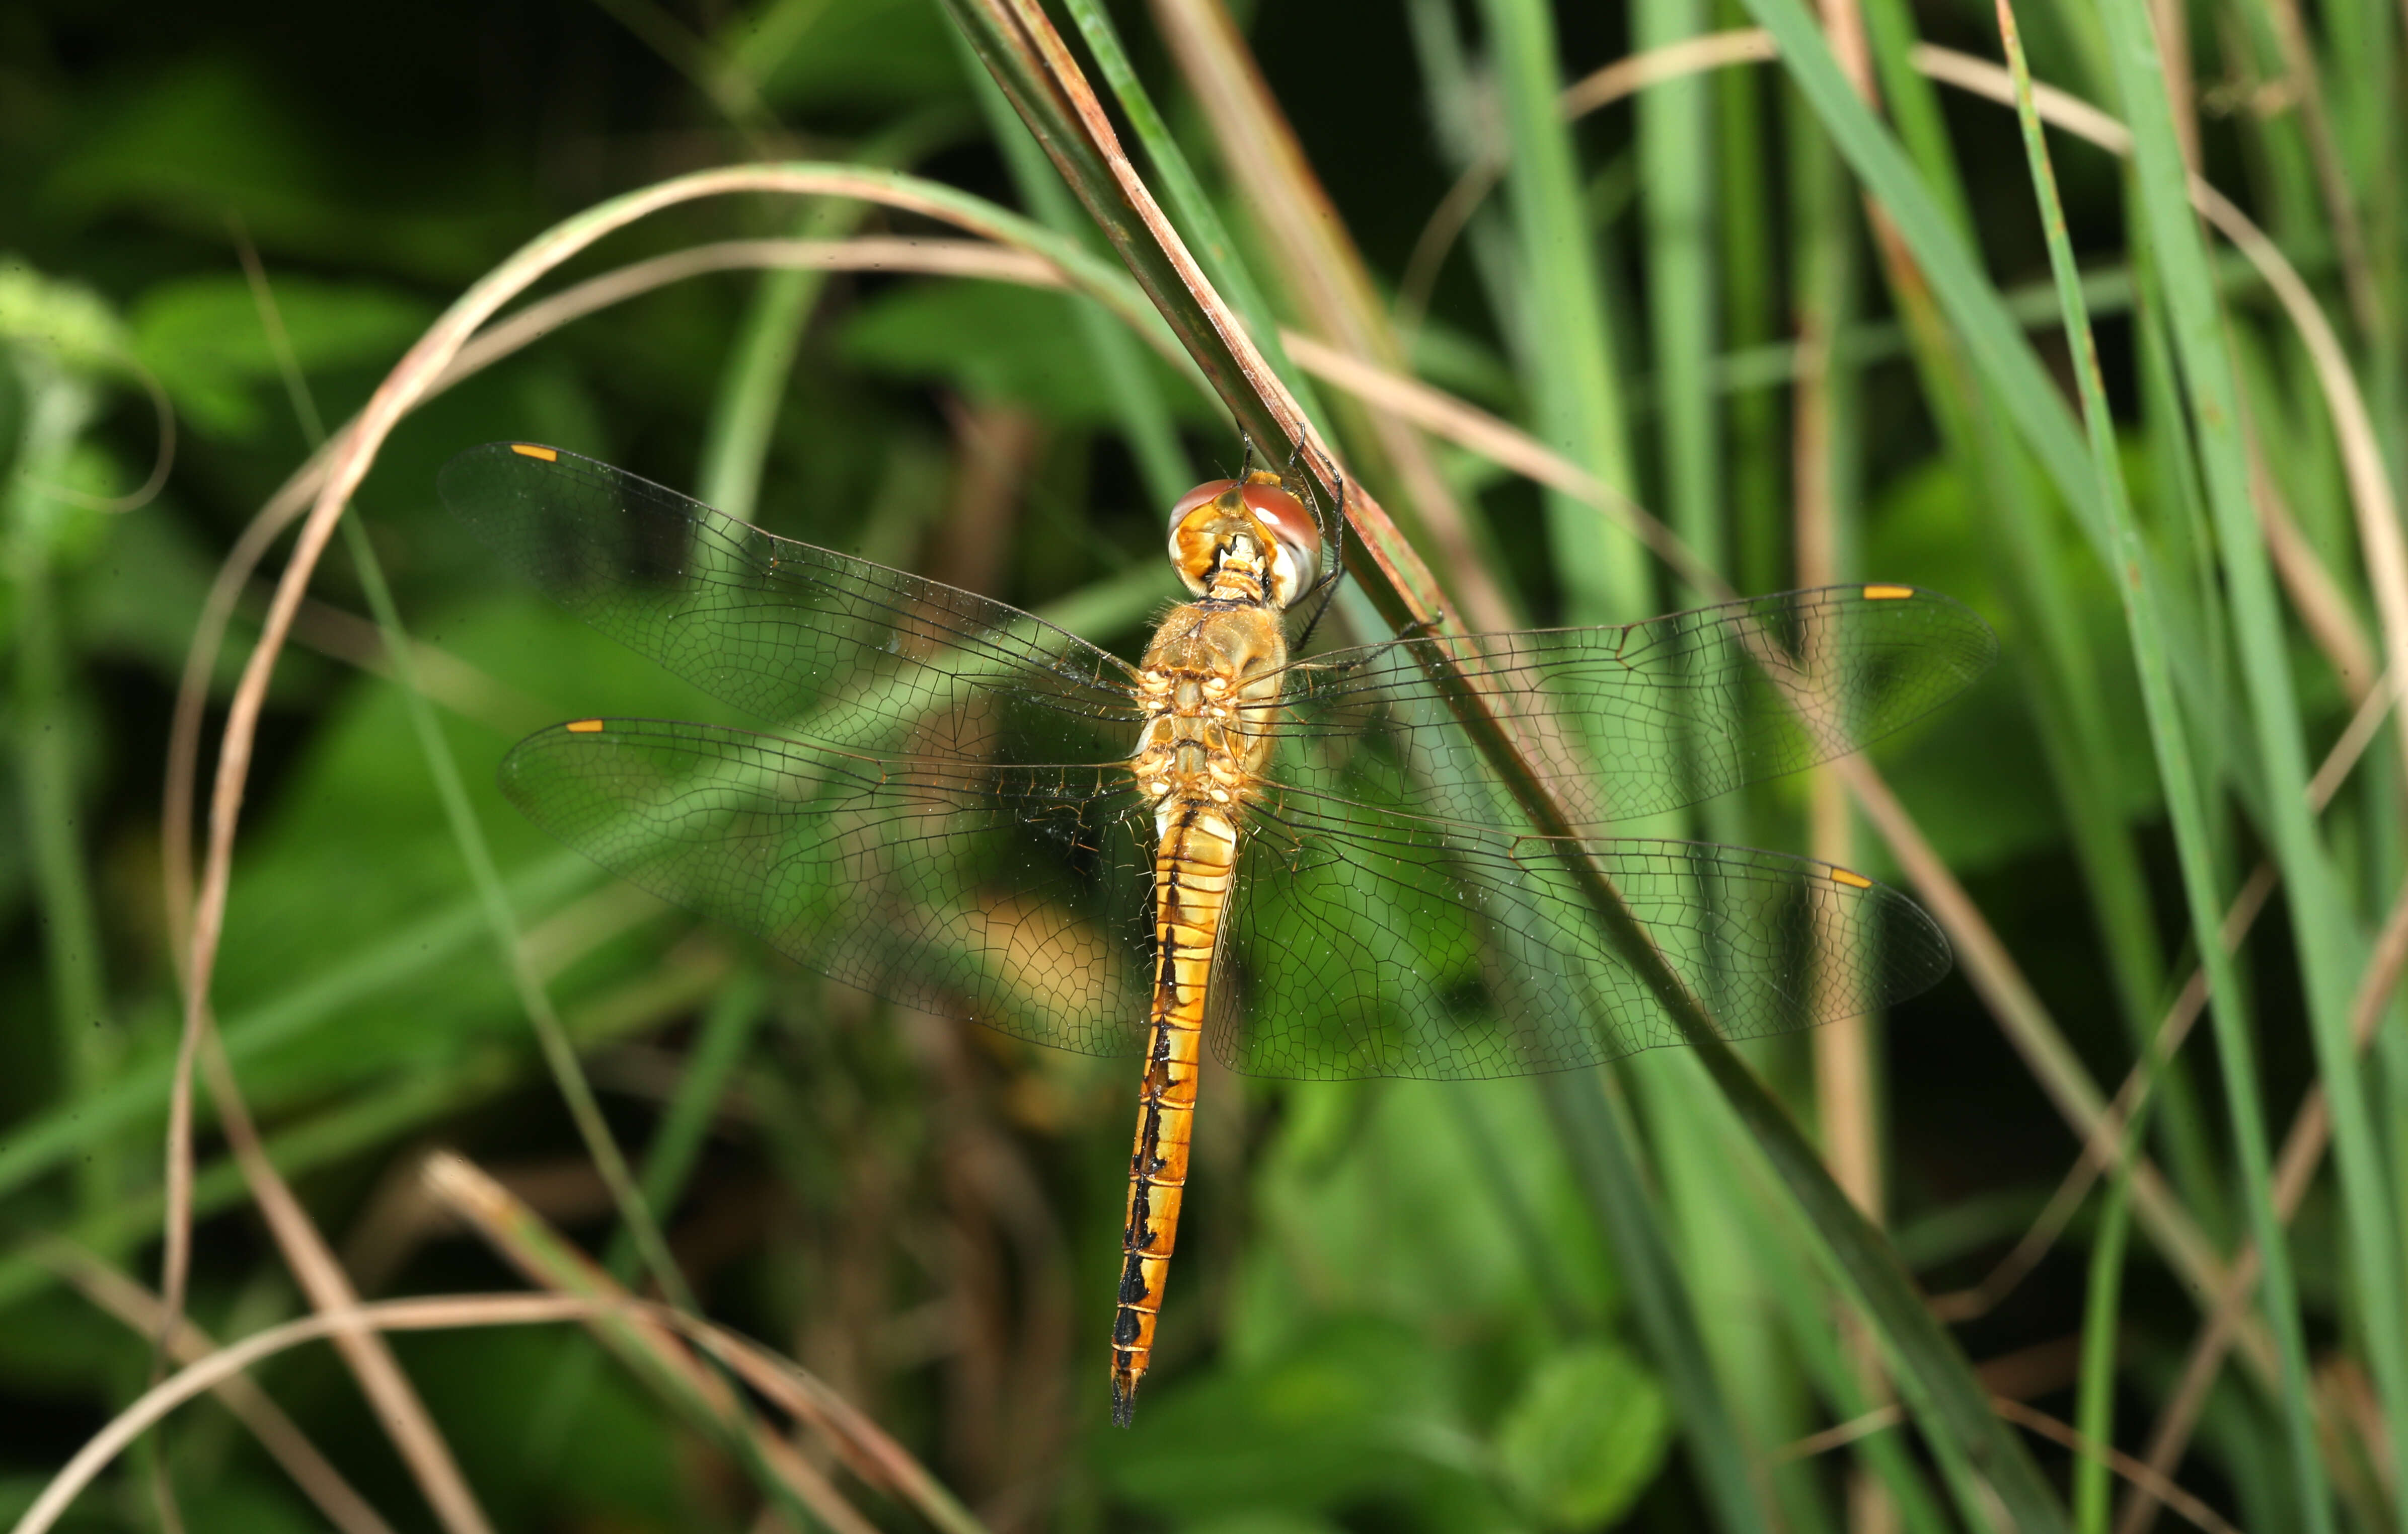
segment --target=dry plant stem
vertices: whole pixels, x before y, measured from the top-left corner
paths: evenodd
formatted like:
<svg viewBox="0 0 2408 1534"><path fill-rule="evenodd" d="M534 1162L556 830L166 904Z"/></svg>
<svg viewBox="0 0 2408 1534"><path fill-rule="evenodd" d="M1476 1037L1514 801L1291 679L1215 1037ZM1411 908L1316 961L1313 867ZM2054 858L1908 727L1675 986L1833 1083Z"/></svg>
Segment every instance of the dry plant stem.
<svg viewBox="0 0 2408 1534"><path fill-rule="evenodd" d="M2110 1447L2090 1443L2065 1423L2009 1396L1993 1394L1990 1404L2000 1416L2039 1433L2077 1453L2106 1461L2113 1471L2137 1486L2147 1485L2169 1507L2199 1527L2219 1534L2239 1534L2238 1530L2204 1503L2145 1465ZM1820 1455L1902 1424L1906 1416L1901 1407L1888 1403L1784 1445L1771 1456L1780 1463Z"/></svg>
<svg viewBox="0 0 2408 1534"><path fill-rule="evenodd" d="M394 1534L391 1527L262 1388L246 1376L235 1375L213 1386L212 1392L342 1534ZM96 1256L61 1239L42 1240L38 1255L94 1305L144 1337L157 1336L165 1312L157 1297ZM219 1344L198 1326L187 1322L166 1340L166 1356L180 1367L194 1364L218 1350Z"/></svg>
<svg viewBox="0 0 2408 1534"><path fill-rule="evenodd" d="M2322 652L2354 707L2363 706L2372 695L2378 667L2371 641L2359 624L2347 597L2299 528L2264 460L2261 443L2254 428L2243 431L2251 494L2258 509L2259 524L2285 591L2318 649Z"/></svg>
<svg viewBox="0 0 2408 1534"><path fill-rule="evenodd" d="M2199 113L2191 60L2191 40L2186 9L2180 0L2149 0L2152 24L2155 31L2177 140L2185 165L2196 173L2201 163Z"/></svg>
<svg viewBox="0 0 2408 1534"><path fill-rule="evenodd" d="M555 1233L505 1188L474 1165L456 1155L439 1153L428 1157L423 1172L429 1193L537 1281L554 1287L572 1283L586 1292L567 1297L594 1306L584 1315L636 1322L654 1336L676 1332L703 1346L744 1383L821 1436L866 1483L909 1502L940 1528L973 1534L978 1526L916 1460L817 1377L765 1348L689 1313L636 1300Z"/></svg>
<svg viewBox="0 0 2408 1534"><path fill-rule="evenodd" d="M1104 108L1037 0L953 0L982 19L970 31L1010 38L1016 50L1010 58L986 58L1004 90L1155 303L1242 423L1260 420L1279 435L1260 438L1257 445L1303 444L1307 466L1356 535L1350 551L1368 562L1379 579L1366 581L1367 593L1398 625L1435 624L1437 584L1413 547L1401 538L1378 503L1349 477L1340 504L1335 458L1248 335L1241 321L1215 291L1122 149ZM1118 206L1094 201L1088 160L1102 169L1120 197ZM1210 335L1182 328L1190 311L1202 314ZM1061 142L1064 131L1081 136L1074 146Z"/></svg>
<svg viewBox="0 0 2408 1534"><path fill-rule="evenodd" d="M1715 603L1736 599L1736 594L1716 571L1706 566L1673 530L1627 496L1511 423L1412 377L1383 369L1296 331L1282 331L1282 344L1298 366L1326 383L1364 398L1504 467L1591 505L1640 540L1683 581Z"/></svg>
<svg viewBox="0 0 2408 1534"><path fill-rule="evenodd" d="M213 1029L203 1035L202 1061L229 1148L289 1269L319 1313L338 1318L357 1313L360 1300L344 1270L265 1153ZM347 1326L333 1333L335 1345L358 1381L376 1415L445 1528L454 1534L488 1534L491 1527L441 1436L380 1333ZM163 1336L181 1329L183 1319L162 1304Z"/></svg>
<svg viewBox="0 0 2408 1534"><path fill-rule="evenodd" d="M2100 1445L2085 1438L2067 1424L2019 1401L2000 1396L1992 1403L2000 1415L2081 1455L2106 1463L2114 1472L2132 1484L2136 1491L2160 1500L2196 1527L2214 1534L2240 1534L2239 1530L2208 1505L2149 1467L2109 1445Z"/></svg>
<svg viewBox="0 0 2408 1534"><path fill-rule="evenodd" d="M2240 1252L2150 1438L2145 1465L2160 1480L2171 1473L2186 1450L2235 1329L2244 1314L2261 1269L2261 1254L2253 1242ZM2351 1039L2358 1052L2367 1049L2408 963L2408 887L2402 887L2376 940L2352 1007ZM2278 1155L2272 1193L2277 1214L2286 1225L2293 1218L2329 1142L2329 1120L2320 1084L2305 1095ZM2118 1524L2118 1534L2143 1534L2153 1521L2156 1494L2138 1483Z"/></svg>
<svg viewBox="0 0 2408 1534"><path fill-rule="evenodd" d="M448 1297L376 1302L339 1313L319 1312L261 1331L208 1355L145 1392L102 1429L58 1471L11 1529L9 1534L46 1534L87 1485L132 1442L178 1406L237 1376L255 1363L306 1342L346 1335L515 1325L579 1319L601 1308L592 1303L552 1296L497 1295Z"/></svg>
<svg viewBox="0 0 2408 1534"><path fill-rule="evenodd" d="M81 509L115 516L148 506L165 487L177 457L177 420L172 401L156 377L131 353L120 353L111 360L127 370L144 389L153 407L158 437L152 468L142 484L133 491L118 496L95 496L72 488L28 478L24 482L43 495Z"/></svg>
<svg viewBox="0 0 2408 1534"><path fill-rule="evenodd" d="M1661 81L1744 63L1769 62L1779 56L1770 36L1759 28L1741 28L1707 35L1625 57L1584 76L1563 93L1562 107L1568 118L1596 110Z"/></svg>
<svg viewBox="0 0 2408 1534"><path fill-rule="evenodd" d="M1834 339L1839 319L1833 284L1820 273L1804 278L1813 294L1801 307L1798 379L1793 393L1793 480L1798 583L1810 588L1835 583L1841 577L1838 555L1839 514L1831 444ZM1813 1048L1817 1113L1833 1175L1871 1221L1881 1223L1884 1203L1869 1019L1857 1012L1815 1032ZM1809 786L1810 853L1827 863L1843 867L1855 862L1853 825L1840 775L1820 767L1813 770ZM1854 0L1819 0L1818 14L1835 56L1856 94L1878 110L1880 99L1860 9ZM1846 1478L1847 1520L1852 1534L1887 1534L1899 1525L1899 1510L1878 1480L1860 1463ZM1846 1354L1869 1399L1883 1400L1892 1395L1877 1340L1852 1312L1839 1317ZM1904 290L1913 271L1900 240L1868 196L1867 208L1896 292Z"/></svg>
<svg viewBox="0 0 2408 1534"><path fill-rule="evenodd" d="M598 1340L651 1375L647 1383L666 1387L678 1404L710 1418L739 1452L751 1457L808 1512L839 1534L877 1534L874 1528L787 1440L765 1428L724 1377L698 1358L662 1316L688 1313L671 1307L634 1309L634 1297L495 1180L459 1155L437 1153L427 1157L421 1169L421 1183L431 1198L464 1221L533 1282L556 1292L595 1301L599 1307L591 1323Z"/></svg>
<svg viewBox="0 0 2408 1534"><path fill-rule="evenodd" d="M990 33L1008 39L1014 50L1010 59L986 61L1046 151L1167 317L1173 307L1154 270L1163 264L1183 296L1193 299L1212 329L1212 338L1237 370L1235 378L1219 378L1211 363L1198 359L1226 398L1233 389L1268 411L1281 434L1279 445L1312 443L1323 455L1312 467L1326 490L1332 490L1326 447L1312 439L1312 428L1238 318L1217 294L1120 144L1108 114L1051 21L1032 0L978 0L976 9ZM1055 131L1057 124L1039 119L1021 92L1040 89L1080 140L1066 144ZM1106 172L1122 201L1119 206L1097 206L1082 158L1090 158ZM1007 62L1020 70L1012 79L1000 72Z"/></svg>
<svg viewBox="0 0 2408 1534"><path fill-rule="evenodd" d="M1159 31L1216 136L1223 163L1246 192L1245 204L1280 259L1292 306L1332 348L1395 372L1404 370L1404 352L1360 254L1310 164L1231 16L1219 0L1154 0ZM1519 620L1507 595L1489 576L1462 508L1420 434L1394 414L1374 408L1368 411L1373 435L1437 552L1468 626L1494 630L1515 627Z"/></svg>
<svg viewBox="0 0 2408 1534"><path fill-rule="evenodd" d="M165 762L162 819L162 870L170 956L180 981L189 985L189 935L193 916L192 809L202 721L224 632L258 564L275 541L308 508L346 424L275 493L241 533L221 566L203 604L179 680Z"/></svg>

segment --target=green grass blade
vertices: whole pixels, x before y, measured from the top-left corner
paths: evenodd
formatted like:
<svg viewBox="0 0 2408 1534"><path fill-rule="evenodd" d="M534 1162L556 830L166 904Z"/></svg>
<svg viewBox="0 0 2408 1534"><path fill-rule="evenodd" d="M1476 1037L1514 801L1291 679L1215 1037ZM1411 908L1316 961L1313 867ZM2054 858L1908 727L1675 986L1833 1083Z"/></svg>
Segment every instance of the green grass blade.
<svg viewBox="0 0 2408 1534"><path fill-rule="evenodd" d="M418 683L411 638L404 628L373 548L356 514L342 519L348 547L383 638L386 652L452 832L468 867L494 940L565 1101L623 1219L635 1234L651 1276L676 1305L692 1312L698 1308L609 1128L542 981L536 976L521 943L517 919L434 709Z"/></svg>
<svg viewBox="0 0 2408 1534"><path fill-rule="evenodd" d="M73 480L72 456L99 402L92 388L47 357L28 352L18 365L20 388L33 396L23 409L0 517L0 545L5 545L15 642L15 728L23 835L41 915L55 1054L65 1098L85 1099L101 1084L122 1040L109 1017L98 919L77 827L84 824L77 758L82 739L71 708L68 650L56 598L52 556L65 518L73 514L64 498L47 488ZM88 1212L106 1208L117 1194L119 1164L115 1152L89 1152L73 1167L79 1205Z"/></svg>
<svg viewBox="0 0 2408 1534"><path fill-rule="evenodd" d="M1603 1079L1591 1072L1559 1072L1538 1077L1534 1083L1569 1153L1576 1180L1610 1241L1637 1318L1675 1406L1684 1441L1697 1462L1701 1490L1713 1507L1719 1526L1727 1530L1770 1530L1773 1526L1706 1351L1693 1303L1664 1238L1659 1215L1646 1193L1627 1116L1616 1111L1603 1091Z"/></svg>
<svg viewBox="0 0 2408 1534"><path fill-rule="evenodd" d="M1154 501L1167 508L1196 482L1197 477L1180 443L1176 425L1133 337L1088 303L1076 302L1072 318L1095 366L1109 382L1123 433ZM1023 202L1041 222L1068 239L1081 239L1088 226L1062 181L992 79L962 42L970 78L993 138L1002 151Z"/></svg>
<svg viewBox="0 0 2408 1534"><path fill-rule="evenodd" d="M2285 1418L2306 1529L2330 1529L2329 1498L2315 1448L2304 1337L2282 1226L2273 1210L2266 1130L2240 976L2218 933L2225 896L2208 837L2206 798L2196 775L2174 692L2154 584L2139 580L2119 582L2157 760L2174 829L2194 938L2210 980L2210 1004L2220 1046L2244 1199L2265 1267L2265 1291L2286 1384L2278 1409ZM2118 549L2137 554L2141 539L2125 488L2118 450L2065 222L2011 10L2002 2L2000 21L2018 85L2018 110L2071 345L2102 505ZM2113 1283L2117 1243L2103 1231L2097 1260L2086 1343L2093 1352L2114 1326ZM2086 1361L2085 1398L2105 1395L2104 1368L2095 1356ZM2128 1196L2128 1168L2124 1168L2111 1196L2120 1216ZM2104 1504L2104 1487L2088 1491L2086 1500ZM2089 1402L2094 1417L2106 1416L2104 1403Z"/></svg>
<svg viewBox="0 0 2408 1534"><path fill-rule="evenodd" d="M1642 211L1646 229L1648 273L1647 292L1656 399L1664 509L1674 530L1709 567L1727 572L1727 538L1723 518L1721 433L1709 375L1715 342L1715 145L1709 80L1691 78L1665 82L1641 94L1638 104ZM1707 30L1703 0L1642 0L1633 10L1635 46L1651 49L1677 42ZM1711 599L1706 593L1689 592L1679 605L1700 605Z"/></svg>
<svg viewBox="0 0 2408 1534"><path fill-rule="evenodd" d="M2300 959L2320 1076L2329 1095L2350 1271L2363 1317L2366 1350L2395 1463L2408 1463L2408 1327L2399 1307L2401 1254L2393 1197L2349 1034L2349 1004L2365 946L2320 839L2306 798L2307 765L2281 611L2248 488L2241 408L2200 233L2188 203L2185 171L2145 12L2132 0L2110 0L2104 12L2134 143L2144 227L2163 278L2178 362L2190 397L2256 750L2267 794L2265 827L2283 873ZM2395 1516L2408 1528L2408 1499L2400 1500Z"/></svg>
<svg viewBox="0 0 2408 1534"><path fill-rule="evenodd" d="M1563 80L1551 11L1537 0L1484 0L1483 6L1510 152L1505 188L1515 233L1527 322L1513 336L1523 375L1530 383L1540 434L1555 448L1621 493L1635 493L1616 373L1614 342L1598 280L1598 254L1590 227L1570 132L1558 102ZM1588 508L1551 491L1545 502L1568 623L1627 622L1655 610L1654 583L1643 549L1633 539L1601 523Z"/></svg>

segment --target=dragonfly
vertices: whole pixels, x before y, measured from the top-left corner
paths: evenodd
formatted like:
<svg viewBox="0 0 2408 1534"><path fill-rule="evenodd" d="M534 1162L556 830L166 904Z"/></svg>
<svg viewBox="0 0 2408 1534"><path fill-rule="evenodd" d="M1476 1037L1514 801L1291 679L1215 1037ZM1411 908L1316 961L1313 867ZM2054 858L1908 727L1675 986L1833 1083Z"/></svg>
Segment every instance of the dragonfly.
<svg viewBox="0 0 2408 1534"><path fill-rule="evenodd" d="M1592 1066L1687 1038L1659 1005L1668 970L1731 1040L1776 1036L1900 1002L1938 982L1952 962L1944 937L1911 898L1851 869L1777 853L1610 831L1811 766L1896 732L1965 689L1996 657L1992 631L1958 602L1912 586L1867 584L1777 594L1616 626L1408 636L1300 654L1288 637L1304 601L1337 576L1305 485L1262 467L1197 487L1171 509L1168 552L1193 600L1170 608L1134 663L1014 606L866 559L776 536L626 471L552 447L512 441L468 449L439 471L441 497L504 562L581 619L766 726L593 717L537 731L499 764L505 795L546 831L666 900L754 935L812 970L895 1003L1052 1047L1143 1061L1111 1350L1112 1418L1126 1426L1150 1361L1181 1209L1203 1049L1237 1073L1283 1079L1494 1078ZM1451 706L1469 690L1512 745L1515 768L1558 810L1552 835L1536 827ZM1599 911L1600 878L1627 917L1619 927Z"/></svg>

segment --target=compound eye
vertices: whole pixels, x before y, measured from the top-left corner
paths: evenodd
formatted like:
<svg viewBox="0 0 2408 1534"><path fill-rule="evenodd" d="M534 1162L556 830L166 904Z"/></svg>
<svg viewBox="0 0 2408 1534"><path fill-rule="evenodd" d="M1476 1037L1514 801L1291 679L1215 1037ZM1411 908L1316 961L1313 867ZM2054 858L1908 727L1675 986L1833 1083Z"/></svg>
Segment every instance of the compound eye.
<svg viewBox="0 0 2408 1534"><path fill-rule="evenodd" d="M1239 485L1239 480L1224 479L1208 481L1194 488L1180 498L1171 509L1168 523L1169 529L1175 532L1183 519L1192 511Z"/></svg>
<svg viewBox="0 0 2408 1534"><path fill-rule="evenodd" d="M1292 605L1318 580L1321 552L1320 529L1300 501L1278 483L1248 482L1243 489L1244 504L1274 539L1270 595L1283 609Z"/></svg>

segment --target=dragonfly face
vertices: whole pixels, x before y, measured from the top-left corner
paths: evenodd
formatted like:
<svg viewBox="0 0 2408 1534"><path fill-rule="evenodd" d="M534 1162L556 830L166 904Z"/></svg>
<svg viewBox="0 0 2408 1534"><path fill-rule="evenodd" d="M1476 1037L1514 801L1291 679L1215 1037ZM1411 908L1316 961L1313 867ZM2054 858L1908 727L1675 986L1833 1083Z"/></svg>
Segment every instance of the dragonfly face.
<svg viewBox="0 0 2408 1534"><path fill-rule="evenodd" d="M510 564L587 621L770 726L762 733L669 722L591 718L534 734L503 761L504 791L547 830L661 896L757 935L810 968L892 1000L1068 1050L1143 1055L1143 1083L1113 1337L1114 1417L1125 1424L1146 1365L1174 1238L1202 1048L1240 1072L1283 1078L1481 1078L1578 1068L1680 1039L1593 904L1601 876L1673 974L1733 1039L1777 1035L1905 999L1947 972L1945 940L1911 900L1857 874L1784 853L1607 835L1609 827L1823 761L1894 731L1961 691L1995 656L1988 628L1947 597L1893 585L1785 593L1615 627L1418 637L1295 658L1281 614L1313 584L1320 555L1311 519L1270 474L1199 486L1172 513L1170 552L1197 601L1174 609L1135 666L1005 603L760 530L609 466L534 444L489 444L455 457L439 477L446 503ZM1571 831L1539 835L1449 710L1472 690Z"/></svg>
<svg viewBox="0 0 2408 1534"><path fill-rule="evenodd" d="M1256 469L1243 480L1211 480L1195 488L1175 503L1170 513L1169 559L1192 595L1206 595L1225 560L1234 557L1261 562L1260 595L1281 610L1293 606L1312 587L1320 568L1320 537L1312 519L1277 474Z"/></svg>

